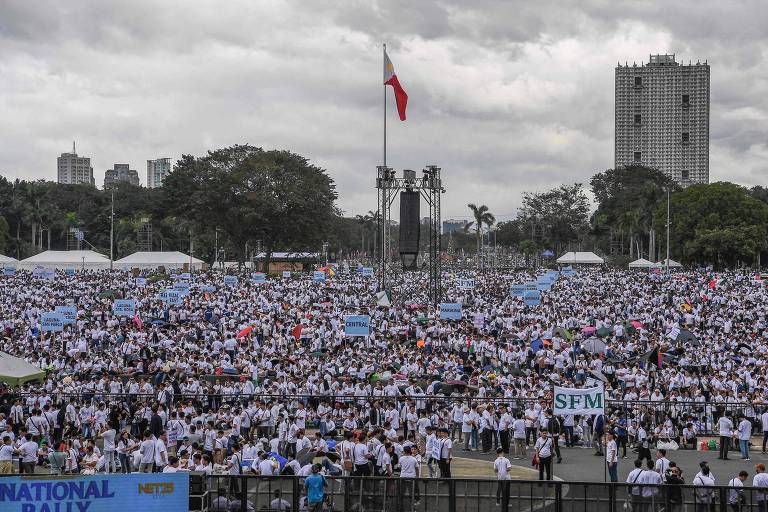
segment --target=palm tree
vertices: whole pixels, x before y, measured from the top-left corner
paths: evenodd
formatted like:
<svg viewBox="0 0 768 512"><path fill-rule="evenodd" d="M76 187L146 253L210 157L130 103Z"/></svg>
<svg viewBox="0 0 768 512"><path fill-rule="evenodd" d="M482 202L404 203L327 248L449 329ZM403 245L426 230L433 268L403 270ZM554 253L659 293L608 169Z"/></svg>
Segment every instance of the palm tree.
<svg viewBox="0 0 768 512"><path fill-rule="evenodd" d="M477 206L471 203L466 206L471 210L475 220L467 223L464 227L464 231L467 233L474 223L475 235L476 233L477 253L479 258L481 252L482 234L483 225L486 225L490 229L496 220L494 215L490 213L488 207L485 205Z"/></svg>

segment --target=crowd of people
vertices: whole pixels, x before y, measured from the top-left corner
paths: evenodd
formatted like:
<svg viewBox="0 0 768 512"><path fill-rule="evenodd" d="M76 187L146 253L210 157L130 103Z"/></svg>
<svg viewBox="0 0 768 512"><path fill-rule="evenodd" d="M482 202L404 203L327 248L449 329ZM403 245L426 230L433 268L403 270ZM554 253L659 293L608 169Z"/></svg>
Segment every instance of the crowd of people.
<svg viewBox="0 0 768 512"><path fill-rule="evenodd" d="M49 281L22 270L0 278L0 323L3 351L44 370L46 378L3 388L0 397L0 473L40 471L40 464L59 472L201 471L211 473L366 475L451 476L451 459L459 451L495 452L521 460L537 456L543 479L551 475L551 464L561 459L560 447L585 446L603 454L605 432L610 432L619 458L635 446L641 459L659 444L695 450L702 434L720 435L720 446L741 440L742 458L749 459L749 441L755 433L768 438L766 290L760 277L747 272L682 271L671 274L586 268L560 277L542 295L541 304L530 306L510 292L511 285L536 280L532 271L453 271L444 273L445 302L462 304L462 320L445 320L426 297L426 286L410 286L412 297L397 297L392 306L379 303L376 279L350 269L316 282L311 274L251 282L247 271L233 284L220 269L176 275L149 273L138 279L129 271L59 272ZM571 387L603 386L609 403L605 416L553 416L552 385ZM60 306L75 306L78 316L60 332L45 332L41 326L41 315ZM346 315L370 315L369 336L344 336ZM118 316L111 310L115 298L135 299L135 315ZM160 292L184 281L182 304L170 305Z"/></svg>

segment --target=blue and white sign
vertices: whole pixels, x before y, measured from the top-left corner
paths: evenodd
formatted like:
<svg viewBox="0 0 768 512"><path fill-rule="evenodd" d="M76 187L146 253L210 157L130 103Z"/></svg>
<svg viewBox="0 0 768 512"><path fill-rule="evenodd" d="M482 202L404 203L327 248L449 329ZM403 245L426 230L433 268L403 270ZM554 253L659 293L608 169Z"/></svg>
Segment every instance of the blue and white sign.
<svg viewBox="0 0 768 512"><path fill-rule="evenodd" d="M191 273L187 272L180 274L180 278L184 280L191 280Z"/></svg>
<svg viewBox="0 0 768 512"><path fill-rule="evenodd" d="M172 288L177 291L178 291L184 296L189 295L190 283L186 281L178 281L173 284Z"/></svg>
<svg viewBox="0 0 768 512"><path fill-rule="evenodd" d="M473 279L457 279L457 287L462 290L473 290L475 287L475 280Z"/></svg>
<svg viewBox="0 0 768 512"><path fill-rule="evenodd" d="M145 287L147 283L147 282L146 278L142 277L136 277L134 281L134 282L137 287Z"/></svg>
<svg viewBox="0 0 768 512"><path fill-rule="evenodd" d="M541 304L541 292L537 290L531 291L529 290L524 293L523 299L524 303L529 306L536 306Z"/></svg>
<svg viewBox="0 0 768 512"><path fill-rule="evenodd" d="M183 301L182 295L180 291L171 289L167 289L159 293L159 298L164 302L170 305L181 305Z"/></svg>
<svg viewBox="0 0 768 512"><path fill-rule="evenodd" d="M177 473L141 473L118 475L69 476L65 479L50 479L40 475L36 478L7 477L0 480L0 508L5 512L117 512L127 510L140 510L144 512L186 512L189 507L189 474L185 472Z"/></svg>
<svg viewBox="0 0 768 512"><path fill-rule="evenodd" d="M551 287L551 283L545 282L543 283L537 283L537 289L540 291L550 291Z"/></svg>
<svg viewBox="0 0 768 512"><path fill-rule="evenodd" d="M325 272L321 271L314 271L313 276L313 281L318 282L322 282L326 280L326 276Z"/></svg>
<svg viewBox="0 0 768 512"><path fill-rule="evenodd" d="M216 291L216 287L212 285L204 285L200 288L202 292L207 293L212 293Z"/></svg>
<svg viewBox="0 0 768 512"><path fill-rule="evenodd" d="M32 272L32 277L47 280L55 280L55 270L47 268L40 267L36 267Z"/></svg>
<svg viewBox="0 0 768 512"><path fill-rule="evenodd" d="M525 289L525 290L530 291L534 291L538 289L536 281L528 281L524 283Z"/></svg>
<svg viewBox="0 0 768 512"><path fill-rule="evenodd" d="M370 331L370 316L366 315L348 315L344 317L344 330L345 336L352 337L364 337L369 335Z"/></svg>
<svg viewBox="0 0 768 512"><path fill-rule="evenodd" d="M136 310L136 301L132 299L116 299L113 303L113 311L116 316L125 316L134 317Z"/></svg>
<svg viewBox="0 0 768 512"><path fill-rule="evenodd" d="M282 277L285 278L291 278L291 271L283 271L282 273Z"/></svg>
<svg viewBox="0 0 768 512"><path fill-rule="evenodd" d="M77 319L77 309L73 306L55 306L55 313L61 314L64 320L64 324L75 324Z"/></svg>
<svg viewBox="0 0 768 512"><path fill-rule="evenodd" d="M571 276L576 275L576 271L570 266L567 266L562 269L560 273L565 276Z"/></svg>
<svg viewBox="0 0 768 512"><path fill-rule="evenodd" d="M524 293L526 290L526 285L524 284L512 284L510 287L510 295L513 297L523 297Z"/></svg>
<svg viewBox="0 0 768 512"><path fill-rule="evenodd" d="M233 287L237 286L238 282L238 276L226 275L223 281L226 286Z"/></svg>
<svg viewBox="0 0 768 512"><path fill-rule="evenodd" d="M439 313L440 319L447 320L460 320L462 317L462 311L461 304L457 303L440 303L439 308Z"/></svg>
<svg viewBox="0 0 768 512"><path fill-rule="evenodd" d="M59 332L63 331L64 325L64 317L62 314L54 312L45 312L41 314L41 330L44 332Z"/></svg>
<svg viewBox="0 0 768 512"><path fill-rule="evenodd" d="M16 269L12 267L4 267L3 271L3 275L6 276L14 276L16 271Z"/></svg>
<svg viewBox="0 0 768 512"><path fill-rule="evenodd" d="M374 269L371 267L359 267L358 269L358 273L363 276L366 277L373 277L374 273Z"/></svg>
<svg viewBox="0 0 768 512"><path fill-rule="evenodd" d="M537 284L550 284L554 281L554 277L548 274L544 274L537 277Z"/></svg>
<svg viewBox="0 0 768 512"><path fill-rule="evenodd" d="M76 275L75 274L75 269L73 268L65 268L64 271L65 275L70 276Z"/></svg>
<svg viewBox="0 0 768 512"><path fill-rule="evenodd" d="M252 273L251 276L251 282L255 284L259 284L267 282L266 281L266 276L264 273L258 272L260 273Z"/></svg>

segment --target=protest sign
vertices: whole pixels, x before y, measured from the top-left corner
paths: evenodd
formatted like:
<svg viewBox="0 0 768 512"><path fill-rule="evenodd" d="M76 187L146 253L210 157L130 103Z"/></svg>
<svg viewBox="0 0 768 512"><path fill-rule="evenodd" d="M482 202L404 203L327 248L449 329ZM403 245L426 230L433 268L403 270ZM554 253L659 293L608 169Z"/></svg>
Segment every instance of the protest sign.
<svg viewBox="0 0 768 512"><path fill-rule="evenodd" d="M62 314L54 312L43 312L41 315L41 330L44 332L59 332L63 331L64 325L64 317Z"/></svg>
<svg viewBox="0 0 768 512"><path fill-rule="evenodd" d="M121 316L134 317L136 310L136 301L132 299L116 299L113 303L113 311L116 316Z"/></svg>
<svg viewBox="0 0 768 512"><path fill-rule="evenodd" d="M457 303L440 303L439 308L440 319L455 320L460 320L462 317L462 311L461 304Z"/></svg>
<svg viewBox="0 0 768 512"><path fill-rule="evenodd" d="M557 416L576 415L589 415L604 414L605 400L605 392L602 386L587 388L576 389L572 388L565 388L554 386L554 407L553 414Z"/></svg>
<svg viewBox="0 0 768 512"><path fill-rule="evenodd" d="M344 317L344 332L347 337L364 337L369 335L370 331L370 316L366 315L348 315Z"/></svg>

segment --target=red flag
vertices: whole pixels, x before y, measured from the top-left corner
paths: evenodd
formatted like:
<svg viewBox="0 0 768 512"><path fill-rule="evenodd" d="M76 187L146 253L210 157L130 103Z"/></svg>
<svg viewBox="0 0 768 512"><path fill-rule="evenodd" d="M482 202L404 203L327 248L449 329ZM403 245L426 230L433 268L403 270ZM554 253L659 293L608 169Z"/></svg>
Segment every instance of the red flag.
<svg viewBox="0 0 768 512"><path fill-rule="evenodd" d="M135 314L133 318L134 322L138 329L142 329L142 322L138 314Z"/></svg>
<svg viewBox="0 0 768 512"><path fill-rule="evenodd" d="M384 54L384 84L392 86L394 90L398 113L401 121L406 120L406 109L408 97L406 93L400 84L398 79L395 73L393 65L388 56L385 49Z"/></svg>
<svg viewBox="0 0 768 512"><path fill-rule="evenodd" d="M291 333L294 337L296 340L300 340L301 334L303 327L300 323L299 325L298 325L292 329Z"/></svg>
<svg viewBox="0 0 768 512"><path fill-rule="evenodd" d="M242 338L246 336L253 330L253 326L248 326L244 328L237 334L237 338Z"/></svg>
<svg viewBox="0 0 768 512"><path fill-rule="evenodd" d="M663 354L661 350L657 350L657 365L660 370L662 368L663 360Z"/></svg>

